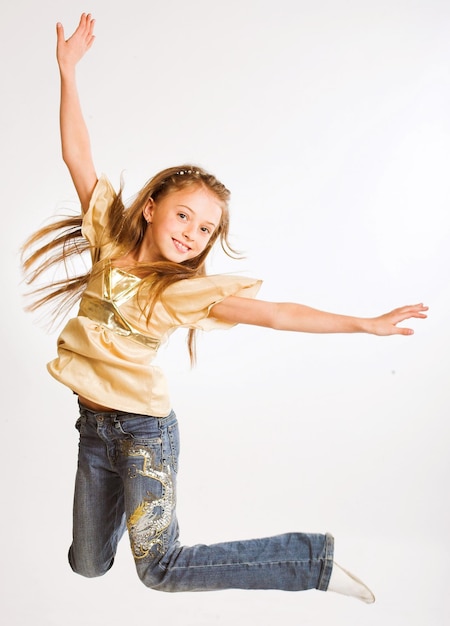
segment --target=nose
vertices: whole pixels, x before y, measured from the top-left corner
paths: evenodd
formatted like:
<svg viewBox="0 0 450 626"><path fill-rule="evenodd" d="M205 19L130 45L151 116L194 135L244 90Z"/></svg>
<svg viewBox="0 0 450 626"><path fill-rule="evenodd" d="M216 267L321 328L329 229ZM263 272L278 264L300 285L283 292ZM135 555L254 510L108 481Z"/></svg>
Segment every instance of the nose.
<svg viewBox="0 0 450 626"><path fill-rule="evenodd" d="M192 241L192 229L188 227L185 227L182 234L183 234L183 237L187 240Z"/></svg>

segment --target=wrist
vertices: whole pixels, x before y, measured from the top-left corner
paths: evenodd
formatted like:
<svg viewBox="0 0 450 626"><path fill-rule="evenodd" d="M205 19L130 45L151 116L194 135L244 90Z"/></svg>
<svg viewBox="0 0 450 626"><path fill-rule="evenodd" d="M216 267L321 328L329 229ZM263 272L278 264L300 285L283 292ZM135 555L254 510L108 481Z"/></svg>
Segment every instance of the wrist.
<svg viewBox="0 0 450 626"><path fill-rule="evenodd" d="M360 329L359 333L360 332L368 334L375 334L375 330L374 319L372 318L358 318L359 325Z"/></svg>
<svg viewBox="0 0 450 626"><path fill-rule="evenodd" d="M72 63L58 61L58 66L60 75L62 80L71 80L75 79L76 69L76 65Z"/></svg>

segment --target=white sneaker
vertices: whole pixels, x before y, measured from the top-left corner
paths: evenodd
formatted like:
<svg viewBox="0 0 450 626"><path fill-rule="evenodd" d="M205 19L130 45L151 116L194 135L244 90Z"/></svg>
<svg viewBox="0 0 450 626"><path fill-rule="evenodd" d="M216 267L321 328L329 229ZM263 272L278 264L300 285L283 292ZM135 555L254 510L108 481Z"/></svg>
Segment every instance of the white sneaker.
<svg viewBox="0 0 450 626"><path fill-rule="evenodd" d="M328 588L327 591L335 592L344 595L354 597L368 604L375 602L375 597L371 590L360 580L352 574L340 566L335 562L333 562L333 567Z"/></svg>

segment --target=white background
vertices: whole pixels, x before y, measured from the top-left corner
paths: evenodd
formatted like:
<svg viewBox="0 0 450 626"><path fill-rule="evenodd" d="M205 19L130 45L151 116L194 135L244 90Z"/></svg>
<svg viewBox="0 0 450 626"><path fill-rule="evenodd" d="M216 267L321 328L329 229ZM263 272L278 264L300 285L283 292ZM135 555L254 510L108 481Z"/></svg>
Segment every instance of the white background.
<svg viewBox="0 0 450 626"><path fill-rule="evenodd" d="M1 155L4 222L2 230L2 452L1 615L8 626L92 626L125 624L210 625L257 624L447 626L450 619L448 604L449 452L449 196L450 4L445 0L291 0L91 1L89 6L76 0L19 0L2 4L0 26L2 73ZM71 181L60 159L54 25L59 19L71 33L84 9L97 17L97 42L79 67L79 84L97 166L117 184L124 169L129 196L159 169L191 159L214 172L232 189L232 242L246 253L246 260L232 263L217 251L210 271L230 271L265 279L261 298L298 301L331 311L370 316L404 304L423 301L431 307L428 321L413 321L414 337L328 336L292 334L246 327L201 336L198 368L190 370L182 333L161 351L160 362L167 370L182 435L179 513L184 544L261 536L292 530L334 533L337 561L364 579L376 591L377 603L371 607L334 594L230 591L207 594L163 595L145 588L137 579L125 537L113 568L103 579L87 580L72 574L65 560L71 533L71 500L76 461L75 398L48 376L44 364L54 357L57 329L48 335L22 307L18 249L26 237L62 206L76 207Z"/></svg>

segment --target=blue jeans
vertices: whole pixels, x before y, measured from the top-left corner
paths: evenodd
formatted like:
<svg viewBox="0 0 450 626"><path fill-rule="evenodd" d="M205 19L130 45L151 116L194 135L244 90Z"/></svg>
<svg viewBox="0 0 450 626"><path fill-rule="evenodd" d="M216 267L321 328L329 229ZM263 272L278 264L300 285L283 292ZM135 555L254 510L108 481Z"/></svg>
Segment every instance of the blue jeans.
<svg viewBox="0 0 450 626"><path fill-rule="evenodd" d="M79 455L74 500L73 541L68 555L73 571L88 577L101 576L112 566L119 540L127 528L138 575L146 586L163 591L203 591L235 588L246 589L281 589L286 590L327 589L333 564L333 539L331 535L291 533L265 538L206 545L181 546L178 540L179 532L175 511L179 445L177 420L173 411L166 419L118 412L93 412L80 405L80 417L76 423L80 433Z"/></svg>

